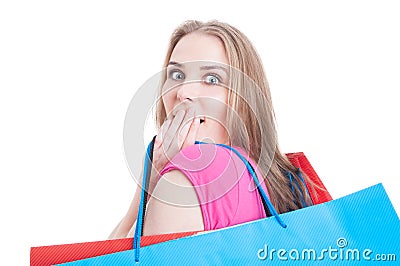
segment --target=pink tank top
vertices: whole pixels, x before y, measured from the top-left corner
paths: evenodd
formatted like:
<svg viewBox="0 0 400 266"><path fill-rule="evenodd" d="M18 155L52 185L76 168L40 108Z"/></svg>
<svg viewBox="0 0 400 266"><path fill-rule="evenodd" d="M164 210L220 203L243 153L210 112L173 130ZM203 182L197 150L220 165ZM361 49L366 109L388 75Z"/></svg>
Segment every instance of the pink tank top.
<svg viewBox="0 0 400 266"><path fill-rule="evenodd" d="M183 149L175 156L169 162L160 173L160 177L167 172L174 170L178 170L185 174L192 184L197 194L201 209L204 225L204 230L212 230L234 225L266 217L261 198L258 192L253 179L242 160L232 151L226 148L212 144L194 144ZM263 189L268 196L268 193L264 183L262 177L255 164L244 150L238 147L234 147L249 161L255 171Z"/></svg>

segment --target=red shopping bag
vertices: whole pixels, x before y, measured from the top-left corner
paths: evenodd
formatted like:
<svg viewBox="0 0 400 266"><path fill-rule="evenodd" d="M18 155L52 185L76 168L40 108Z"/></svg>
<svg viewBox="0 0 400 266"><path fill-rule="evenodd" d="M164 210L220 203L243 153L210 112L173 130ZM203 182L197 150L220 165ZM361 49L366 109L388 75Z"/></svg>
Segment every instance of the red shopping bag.
<svg viewBox="0 0 400 266"><path fill-rule="evenodd" d="M47 246L35 247L31 247L30 258L30 266L46 266L74 261L97 256L109 254L122 251L133 249L133 238L125 238L121 239L100 241L69 244ZM297 153L290 153L286 154L288 158L294 166L299 167L309 178L314 185L315 195L312 191L309 184L307 184L314 205L332 200L332 198L306 157L301 151ZM141 239L141 246L146 246L195 234L198 232L184 232L186 233L181 233L147 236L143 236Z"/></svg>
<svg viewBox="0 0 400 266"><path fill-rule="evenodd" d="M32 247L30 254L30 266L48 266L61 263L70 262L78 260L117 252L132 249L133 245L133 238L124 238L122 239L118 239L101 241L67 244L36 247ZM158 243L195 234L197 232L186 232L180 233L148 236L142 236L142 246L146 246Z"/></svg>
<svg viewBox="0 0 400 266"><path fill-rule="evenodd" d="M314 205L333 200L331 196L315 171L306 157L303 152L298 152L296 153L287 153L286 155L292 164L297 167L301 169L310 179L314 186L315 193L316 194L312 193L312 189L309 183L306 183L307 187L310 192L311 199Z"/></svg>

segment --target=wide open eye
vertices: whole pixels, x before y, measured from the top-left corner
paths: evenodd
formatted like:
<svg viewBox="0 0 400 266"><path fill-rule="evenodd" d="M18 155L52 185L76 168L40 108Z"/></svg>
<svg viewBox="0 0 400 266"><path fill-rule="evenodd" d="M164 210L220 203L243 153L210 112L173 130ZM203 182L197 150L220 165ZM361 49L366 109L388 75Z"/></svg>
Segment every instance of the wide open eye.
<svg viewBox="0 0 400 266"><path fill-rule="evenodd" d="M185 77L183 73L181 71L177 70L171 70L169 73L169 77L174 80L183 80Z"/></svg>
<svg viewBox="0 0 400 266"><path fill-rule="evenodd" d="M213 74L210 74L206 76L205 81L207 83L212 85L216 85L220 83L221 81L219 77Z"/></svg>

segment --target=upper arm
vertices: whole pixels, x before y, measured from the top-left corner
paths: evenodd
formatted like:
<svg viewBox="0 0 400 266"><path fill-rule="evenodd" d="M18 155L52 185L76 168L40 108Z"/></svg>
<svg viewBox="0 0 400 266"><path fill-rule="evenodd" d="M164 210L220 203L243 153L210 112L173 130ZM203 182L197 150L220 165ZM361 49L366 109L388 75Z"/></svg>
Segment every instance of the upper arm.
<svg viewBox="0 0 400 266"><path fill-rule="evenodd" d="M150 235L172 233L190 231L197 231L204 230L204 226L201 209L199 203L196 192L188 178L179 170L173 170L164 174L157 184L148 202L144 225L143 232L144 235Z"/></svg>

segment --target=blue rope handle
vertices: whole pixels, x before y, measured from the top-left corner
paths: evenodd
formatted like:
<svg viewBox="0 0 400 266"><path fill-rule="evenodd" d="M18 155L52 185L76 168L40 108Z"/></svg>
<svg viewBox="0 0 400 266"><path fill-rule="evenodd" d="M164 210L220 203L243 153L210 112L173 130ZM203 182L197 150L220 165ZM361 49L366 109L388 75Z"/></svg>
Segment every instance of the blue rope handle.
<svg viewBox="0 0 400 266"><path fill-rule="evenodd" d="M305 189L308 195L311 195L309 191L305 181L302 175L300 168L297 169L297 174L302 182ZM305 204L305 207L307 207L310 205Z"/></svg>
<svg viewBox="0 0 400 266"><path fill-rule="evenodd" d="M145 190L147 181L148 171L150 171L149 166L150 155L152 143L154 139L148 145L146 152L146 155L144 163L144 167L142 185L141 196L138 213L136 221L136 226L134 236L133 247L135 251L134 253L135 257L135 262L139 262L140 245L140 241L142 233L142 225L144 213L143 212L144 206Z"/></svg>
<svg viewBox="0 0 400 266"><path fill-rule="evenodd" d="M246 166L247 169L250 173L252 177L255 182L257 187L259 187L259 190L262 198L263 198L267 205L271 213L276 219L280 225L281 227L286 228L287 226L281 218L274 207L266 194L260 184L255 172L254 171L247 159L243 157L243 155L234 148L228 145L222 144L214 144L219 146L224 147L234 152L243 162ZM210 144L208 143L199 141L195 141L196 144Z"/></svg>
<svg viewBox="0 0 400 266"><path fill-rule="evenodd" d="M141 197L139 206L138 215L136 221L136 225L133 244L135 258L135 262L139 262L140 245L140 241L142 233L143 210L144 204L145 190L147 179L148 166L148 162L150 159L151 142L147 148L145 160L144 164L144 168L142 184ZM256 184L259 189L261 196L266 203L271 213L277 220L281 227L286 228L287 226L281 218L265 193L253 169L248 161L234 148L230 146L223 144L214 144L219 146L224 147L232 151L241 159L252 176ZM210 144L208 143L199 141L195 141L195 144Z"/></svg>
<svg viewBox="0 0 400 266"><path fill-rule="evenodd" d="M293 182L299 190L300 192L301 190L300 185L297 180L293 180L293 176L291 172L287 172L286 175L289 177L290 181L291 189L293 196L294 194L294 187ZM310 195L307 186L303 177L301 173L300 168L297 168L296 174L297 174L300 180L301 180L307 194ZM308 205L305 201L305 196L302 192L301 195L301 202L304 207L308 207ZM296 200L295 203L296 205Z"/></svg>

